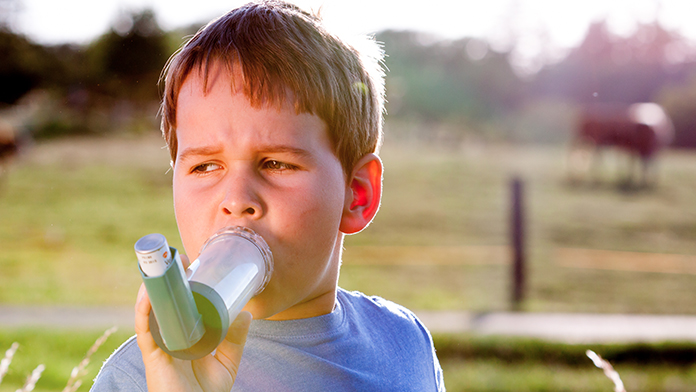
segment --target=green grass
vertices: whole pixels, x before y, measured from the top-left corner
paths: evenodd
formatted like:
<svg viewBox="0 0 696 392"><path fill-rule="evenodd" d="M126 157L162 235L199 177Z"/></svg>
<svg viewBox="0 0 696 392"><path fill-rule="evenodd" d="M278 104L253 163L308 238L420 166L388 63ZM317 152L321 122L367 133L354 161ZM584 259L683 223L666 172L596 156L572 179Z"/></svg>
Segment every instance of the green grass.
<svg viewBox="0 0 696 392"><path fill-rule="evenodd" d="M97 338L101 336L104 331L82 331L78 333L74 331L49 331L41 329L8 330L0 328L0 357L4 357L5 352L13 342L19 343L19 348L15 354L7 374L0 385L0 391L4 392L15 391L23 386L28 375L40 364L45 364L45 369L36 385L35 392L60 391L66 386L74 367L78 365ZM82 378L83 386L78 390L87 391L91 385L103 362L130 334L125 331L118 331L110 336L107 340L91 358L87 368L88 374Z"/></svg>
<svg viewBox="0 0 696 392"><path fill-rule="evenodd" d="M448 392L468 391L473 392L542 391L555 392L559 391L588 392L606 392L614 390L614 385L600 370L590 365L582 369L552 364L542 364L531 362L519 364L508 364L495 360L485 360L471 359L469 360L445 360L442 364ZM634 392L681 392L696 391L696 369L692 367L687 369L664 366L641 367L635 366L625 366L617 368L627 391Z"/></svg>
<svg viewBox="0 0 696 392"><path fill-rule="evenodd" d="M0 245L4 250L0 260L4 273L0 275L0 302L10 303L132 304L139 282L132 246L139 237L150 232L161 232L170 238L171 245L180 247L171 204L170 177L167 173L167 154L159 148L162 143L156 139L136 140L125 139L106 142L99 140L67 140L48 145L39 145L15 165L0 190L0 214L4 223L0 226Z"/></svg>
<svg viewBox="0 0 696 392"><path fill-rule="evenodd" d="M490 338L459 335L434 335L435 343L441 362L448 391L595 391L599 392L613 390L613 383L604 375L602 370L595 367L584 352L590 348L611 363L620 376L627 390L632 392L641 391L696 391L696 343L686 343L578 345L546 342L531 339L511 338Z"/></svg>
<svg viewBox="0 0 696 392"><path fill-rule="evenodd" d="M444 373L446 386L449 392L466 391L592 391L603 392L612 390L612 383L584 354L587 349L594 350L612 363L624 382L628 391L634 392L663 391L696 391L696 343L577 345L546 342L532 339L480 337L464 335L439 335L433 336ZM0 329L0 354L4 352L14 341L20 344L7 374L0 386L0 392L13 391L22 387L28 374L39 364L47 366L36 386L37 392L61 391L65 386L72 370L82 359L87 351L103 331L65 331ZM110 337L92 357L80 390L88 390L102 363L118 346L130 336L130 331L119 331Z"/></svg>

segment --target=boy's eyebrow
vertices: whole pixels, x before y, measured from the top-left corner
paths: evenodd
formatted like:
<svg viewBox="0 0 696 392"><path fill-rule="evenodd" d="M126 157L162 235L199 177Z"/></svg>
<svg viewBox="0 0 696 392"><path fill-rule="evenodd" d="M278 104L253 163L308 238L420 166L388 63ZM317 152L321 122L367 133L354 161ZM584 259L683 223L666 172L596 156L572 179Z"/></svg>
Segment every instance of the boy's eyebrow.
<svg viewBox="0 0 696 392"><path fill-rule="evenodd" d="M262 146L258 149L260 152L271 153L269 152L278 153L287 153L303 157L310 157L312 154L308 151L304 149L290 146L286 145L265 145L267 146Z"/></svg>
<svg viewBox="0 0 696 392"><path fill-rule="evenodd" d="M310 152L304 149L285 145L266 145L258 148L257 151L264 153L287 153L306 158L313 156ZM223 152L222 148L214 146L203 146L199 147L190 147L183 150L178 156L178 160L183 161L192 156L204 156L215 155Z"/></svg>
<svg viewBox="0 0 696 392"><path fill-rule="evenodd" d="M211 146L203 146L201 147L190 147L183 150L178 156L178 160L183 161L192 156L200 156L213 155L221 153L222 149L217 147Z"/></svg>

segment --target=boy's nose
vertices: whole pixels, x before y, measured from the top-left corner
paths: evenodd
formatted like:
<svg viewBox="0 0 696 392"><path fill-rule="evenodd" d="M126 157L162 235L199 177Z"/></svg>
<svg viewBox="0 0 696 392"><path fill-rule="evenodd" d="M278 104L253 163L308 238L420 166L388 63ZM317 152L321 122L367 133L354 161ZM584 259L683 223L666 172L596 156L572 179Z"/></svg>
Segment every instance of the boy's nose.
<svg viewBox="0 0 696 392"><path fill-rule="evenodd" d="M252 190L250 185L247 180L238 177L227 181L225 196L221 202L220 209L224 215L236 218L259 219L263 214L263 206L257 194Z"/></svg>
<svg viewBox="0 0 696 392"><path fill-rule="evenodd" d="M229 215L238 218L248 217L249 218L255 218L261 215L261 210L259 206L255 205L245 205L240 203L236 203L227 203L223 205L222 210L225 215Z"/></svg>

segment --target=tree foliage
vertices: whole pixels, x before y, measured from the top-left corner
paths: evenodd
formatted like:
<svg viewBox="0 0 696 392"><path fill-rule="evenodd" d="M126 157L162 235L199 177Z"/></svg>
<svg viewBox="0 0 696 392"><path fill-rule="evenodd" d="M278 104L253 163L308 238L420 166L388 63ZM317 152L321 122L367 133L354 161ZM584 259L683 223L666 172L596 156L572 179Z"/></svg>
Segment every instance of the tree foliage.
<svg viewBox="0 0 696 392"><path fill-rule="evenodd" d="M482 39L443 40L412 31L384 31L376 34L386 50L388 120L411 124L426 137L431 136L434 128L445 126L447 133L461 139L465 135L512 140L561 141L560 128L567 134L573 105L597 102L631 102L654 101L663 104L674 120L678 146L696 146L696 76L696 51L694 44L676 32L665 29L657 23L640 24L633 34L624 37L612 33L604 21L591 25L584 40L559 62L545 65L536 75L520 77L510 62L514 47L505 52L495 51ZM59 135L69 133L109 132L117 128L132 127L132 117L147 118L149 129L156 126L154 115L159 97L158 83L160 72L169 56L198 25L166 33L159 27L154 12L148 9L123 14L105 34L85 46L72 45L40 46L13 32L6 26L0 28L0 71L0 103L13 104L29 91L40 88L50 93L52 102L42 114L34 119L38 135Z"/></svg>
<svg viewBox="0 0 696 392"><path fill-rule="evenodd" d="M657 23L640 25L632 36L622 37L611 33L605 22L599 22L590 26L584 40L560 63L547 67L538 74L531 89L534 94L561 97L579 103L602 102L621 102L628 103L654 101L661 88L667 84L685 80L693 64L687 60L693 60L693 52L689 53L689 43L679 34L666 30Z"/></svg>
<svg viewBox="0 0 696 392"><path fill-rule="evenodd" d="M148 9L140 12L123 15L112 29L87 48L87 56L91 59L93 67L93 78L99 81L103 91L113 97L129 97L130 99L151 100L158 98L158 92L157 85L160 72L170 54L170 50L166 36L157 23L154 12Z"/></svg>
<svg viewBox="0 0 696 392"><path fill-rule="evenodd" d="M385 62L389 71L387 75L388 108L390 116L416 118L427 121L448 119L452 121L486 121L502 111L511 109L517 104L521 96L522 85L510 66L506 53L498 53L490 50L484 42L472 39L465 39L454 41L437 41L424 44L424 36L414 32L384 31L376 37L384 43L385 50L388 55ZM472 54L474 45L479 53Z"/></svg>
<svg viewBox="0 0 696 392"><path fill-rule="evenodd" d="M36 137L50 137L71 134L98 134L126 128L156 128L156 106L159 99L158 81L160 72L172 50L168 38L158 25L154 14L150 9L123 14L110 30L87 46L72 45L40 46L10 32L0 36L0 55L4 59L0 66L0 80L12 80L16 88L2 92L9 96L1 99L8 103L14 103L33 88L41 87L49 97L42 101L42 110L30 118L27 125Z"/></svg>
<svg viewBox="0 0 696 392"><path fill-rule="evenodd" d="M0 28L0 73L0 104L13 104L28 92L42 84L42 77L47 73L46 62L47 53L44 48L33 43L23 36L15 34L4 28Z"/></svg>

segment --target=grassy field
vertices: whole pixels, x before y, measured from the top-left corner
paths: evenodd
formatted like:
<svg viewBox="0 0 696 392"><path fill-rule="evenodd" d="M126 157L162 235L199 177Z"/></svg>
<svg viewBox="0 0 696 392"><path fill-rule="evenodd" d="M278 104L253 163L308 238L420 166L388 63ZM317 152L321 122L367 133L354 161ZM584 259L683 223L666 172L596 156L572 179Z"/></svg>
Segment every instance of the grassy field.
<svg viewBox="0 0 696 392"><path fill-rule="evenodd" d="M97 338L101 336L104 331L92 331L88 330L78 333L71 331L50 331L39 329L30 330L0 330L0 351L3 355L13 342L20 343L7 373L0 385L0 392L10 392L22 388L28 376L40 363L46 367L33 390L37 392L62 391L69 379L73 368L78 365ZM84 391L89 389L103 362L109 354L131 335L133 331L118 331L109 337L90 359L87 369L88 373L82 379L82 385L79 390Z"/></svg>
<svg viewBox="0 0 696 392"><path fill-rule="evenodd" d="M621 190L610 184L570 186L566 181L565 150L560 147L467 146L455 149L392 143L388 140L382 155L386 167L383 205L374 223L362 233L347 238L340 284L344 287L386 297L414 309L455 309L485 311L508 310L510 270L508 263L509 180L515 175L524 180L528 251L528 288L523 308L528 311L603 312L696 314L692 293L696 292L696 153L670 152L661 159L661 183L655 188L637 191ZM172 246L181 248L172 211L168 155L159 137L61 140L37 144L11 166L0 182L0 304L132 305L140 282L132 247L137 238L152 231L164 233ZM537 362L509 363L490 358L452 356L442 359L450 391L546 390L551 391L610 390L612 384L590 363L582 367ZM0 331L1 352L15 339L25 348L16 355L34 366L42 358L61 367L46 369L46 386L37 385L37 390L59 390L96 336L63 332L57 340L48 332ZM622 371L630 390L694 390L694 367L652 366L648 369L629 363ZM26 374L17 362L17 372L0 385L0 391L20 387ZM100 351L106 355L126 337L124 331ZM57 341L44 352L33 339ZM76 347L61 359L66 346Z"/></svg>
<svg viewBox="0 0 696 392"><path fill-rule="evenodd" d="M503 146L483 146L452 150L388 144L382 154L386 167L383 205L374 223L365 232L347 238L341 286L383 296L417 309L459 309L484 311L508 309L508 261L509 181L514 175L524 179L528 254L528 289L524 309L533 311L664 313L696 314L690 294L696 291L696 202L696 155L671 151L661 162L662 181L657 188L627 193L609 185L570 187L565 180L565 150L559 147L515 148ZM172 211L168 155L159 137L130 139L63 140L35 146L12 167L0 186L0 246L4 250L0 256L0 303L132 304L139 282L132 250L133 242L148 232L163 232L173 246L181 248Z"/></svg>
<svg viewBox="0 0 696 392"><path fill-rule="evenodd" d="M612 383L584 354L587 348L593 349L612 362L629 392L683 392L696 391L696 367L692 365L696 357L696 343L673 344L575 345L516 338L491 338L461 335L434 335L435 343L444 373L447 390L451 392L468 391L540 391L605 392L613 389ZM0 330L0 352L4 352L14 341L20 344L6 375L0 384L0 392L12 392L22 387L28 374L40 364L45 365L45 370L36 385L36 392L58 392L65 387L73 367L80 363L86 352L103 331L87 330L77 333L63 330L53 331L33 329L29 330ZM80 391L88 390L102 363L130 334L126 331L120 331L110 336L91 358Z"/></svg>

